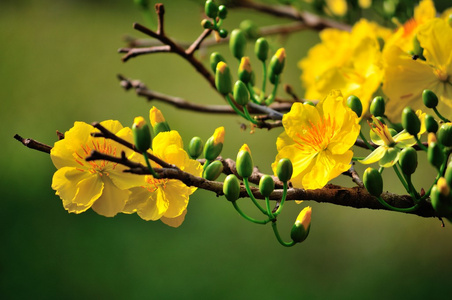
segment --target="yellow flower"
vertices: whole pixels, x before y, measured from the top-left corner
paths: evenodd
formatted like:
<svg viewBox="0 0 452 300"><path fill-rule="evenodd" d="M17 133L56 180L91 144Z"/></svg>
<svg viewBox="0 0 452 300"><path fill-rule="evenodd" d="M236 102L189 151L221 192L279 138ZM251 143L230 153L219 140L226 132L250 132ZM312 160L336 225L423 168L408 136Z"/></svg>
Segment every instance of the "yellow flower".
<svg viewBox="0 0 452 300"><path fill-rule="evenodd" d="M278 153L272 167L276 175L276 166L280 159L285 158L290 159L293 165L293 175L291 181L295 188L316 189L324 187L328 182L350 168L350 164L353 154L350 149L354 144L359 133L360 127L357 116L352 110L345 105L341 92L335 89L326 98L318 103L316 107L307 104L295 103L292 107L290 112L284 115L283 122L285 132L280 135L277 140L277 147Z"/></svg>
<svg viewBox="0 0 452 300"><path fill-rule="evenodd" d="M341 17L345 15L347 11L347 1L343 0L326 0L327 8L327 13L331 12L333 15Z"/></svg>
<svg viewBox="0 0 452 300"><path fill-rule="evenodd" d="M383 90L389 99L386 108L387 116L397 121L404 107L409 105L414 109L419 109L423 106L422 95L423 89L430 89L437 95L440 101L437 109L444 115L450 115L452 106L452 51L449 49L452 44L452 28L443 19L437 18L431 20L419 28L417 34L420 44L424 50L423 54L426 60L424 61L420 59L414 60L400 48L394 45L384 50L385 68L385 79L383 83Z"/></svg>
<svg viewBox="0 0 452 300"><path fill-rule="evenodd" d="M163 115L160 110L153 106L150 110L149 116L152 128L153 127L155 127L158 123L162 123L166 121Z"/></svg>
<svg viewBox="0 0 452 300"><path fill-rule="evenodd" d="M392 136L386 124L384 124L376 118L372 116L373 123L369 123L374 134L374 135L371 134L372 141L379 146L371 153L367 157L359 161L363 164L369 164L379 162L380 167L391 167L398 162L401 150L417 143L414 137L404 130ZM415 112L421 121L421 126L419 136L426 131L425 126L425 114L419 110Z"/></svg>
<svg viewBox="0 0 452 300"><path fill-rule="evenodd" d="M137 186L130 189L131 193L130 197L123 212L128 213L136 212L144 220L160 220L166 224L173 227L178 227L184 220L187 206L189 201L189 196L197 189L194 187L189 187L180 181L172 179L156 179L151 175L147 175L134 185ZM167 132L161 132L153 139L152 143L153 155L168 163L173 164L180 168L181 170L200 177L202 173L202 168L199 162L189 159L188 155L183 149L182 139L177 131L172 130ZM152 167L160 167L153 162L152 162Z"/></svg>
<svg viewBox="0 0 452 300"><path fill-rule="evenodd" d="M129 195L128 185L139 176L122 172L126 167L107 161L94 161L88 162L84 159L94 150L117 157L123 150L129 157L133 151L109 139L91 137L91 133L98 131L94 127L83 122L75 122L74 127L65 133L65 138L56 142L50 153L51 158L57 170L53 176L52 187L61 198L65 209L72 213L81 213L91 208L99 214L111 217L122 211ZM100 123L107 129L129 142L133 140L131 129L123 126L117 121L108 120Z"/></svg>
<svg viewBox="0 0 452 300"><path fill-rule="evenodd" d="M390 34L390 30L381 27L374 23L369 22L365 20L361 20L353 26L352 32L348 32L335 29L325 29L320 33L321 43L310 49L308 56L299 62L299 66L302 70L301 80L306 91L305 98L310 99L323 99L331 90L336 89L341 90L345 98L351 95L355 95L361 100L363 107L363 114L368 110L369 103L372 98L373 94L380 86L383 74L383 69L379 39L386 39Z"/></svg>

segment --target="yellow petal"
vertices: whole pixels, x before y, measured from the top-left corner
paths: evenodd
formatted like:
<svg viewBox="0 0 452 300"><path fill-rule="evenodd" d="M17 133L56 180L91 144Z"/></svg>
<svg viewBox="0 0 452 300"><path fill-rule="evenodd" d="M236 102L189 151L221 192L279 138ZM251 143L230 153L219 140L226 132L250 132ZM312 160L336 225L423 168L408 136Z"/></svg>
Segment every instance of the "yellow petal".
<svg viewBox="0 0 452 300"><path fill-rule="evenodd" d="M173 218L177 217L183 213L187 206L189 201L189 197L190 189L186 185L181 182L177 180L169 180L166 185L164 191L165 199L169 203L167 211L163 215L168 218Z"/></svg>
<svg viewBox="0 0 452 300"><path fill-rule="evenodd" d="M147 193L147 197L145 196L146 201L142 205L138 206L137 213L141 218L148 221L151 220L157 220L162 217L168 208L169 203L168 202L163 191L159 187L155 192ZM134 197L138 197L140 195L135 193Z"/></svg>
<svg viewBox="0 0 452 300"><path fill-rule="evenodd" d="M101 196L96 200L92 206L92 209L97 213L104 216L112 217L123 210L130 193L128 190L121 190L114 185L108 177L104 177L103 180L104 184L104 188Z"/></svg>
<svg viewBox="0 0 452 300"><path fill-rule="evenodd" d="M450 46L452 43L452 27L447 24L443 19L436 18L426 23L419 28L417 35L419 42L424 49L424 53L423 54L427 61L429 63L437 67L439 67L451 61L452 53Z"/></svg>
<svg viewBox="0 0 452 300"><path fill-rule="evenodd" d="M179 227L183 222L185 220L186 212L187 214L187 209L185 209L182 213L182 214L177 217L173 218L167 218L164 216L162 216L160 220L167 225L175 228Z"/></svg>
<svg viewBox="0 0 452 300"><path fill-rule="evenodd" d="M374 163L378 161L384 156L387 151L388 148L384 146L380 146L369 154L367 157L362 160L359 160L360 163L365 164L369 164Z"/></svg>

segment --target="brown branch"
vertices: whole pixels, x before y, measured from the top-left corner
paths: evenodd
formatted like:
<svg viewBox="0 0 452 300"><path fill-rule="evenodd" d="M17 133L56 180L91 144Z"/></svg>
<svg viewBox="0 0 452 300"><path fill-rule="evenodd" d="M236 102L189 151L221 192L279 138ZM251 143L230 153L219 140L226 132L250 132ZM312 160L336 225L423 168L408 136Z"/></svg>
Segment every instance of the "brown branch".
<svg viewBox="0 0 452 300"><path fill-rule="evenodd" d="M51 151L52 147L45 144L39 142L35 140L27 138L24 138L17 134L15 134L13 138L20 142L25 146L31 149L37 150L43 152L50 154L50 149Z"/></svg>
<svg viewBox="0 0 452 300"><path fill-rule="evenodd" d="M122 57L122 61L125 62L129 60L131 58L145 54L155 53L170 52L171 52L171 48L167 45L162 45L164 46L156 46L145 48L121 48L117 51L120 53L125 53L127 54Z"/></svg>

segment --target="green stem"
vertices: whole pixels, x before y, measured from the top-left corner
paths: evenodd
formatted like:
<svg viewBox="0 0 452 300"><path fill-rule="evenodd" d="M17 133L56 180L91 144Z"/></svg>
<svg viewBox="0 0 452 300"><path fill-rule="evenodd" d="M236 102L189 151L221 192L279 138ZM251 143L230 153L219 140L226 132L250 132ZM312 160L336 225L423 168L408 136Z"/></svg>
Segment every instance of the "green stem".
<svg viewBox="0 0 452 300"><path fill-rule="evenodd" d="M382 199L380 195L378 198L377 198L380 203L387 208L388 208L395 211L402 212L410 212L414 211L419 207L420 203L418 203L411 207L407 208L397 208L392 206Z"/></svg>
<svg viewBox="0 0 452 300"><path fill-rule="evenodd" d="M291 242L287 242L289 243L283 241L280 235L277 227L277 223L274 221L272 224L272 228L274 232L275 236L280 244L283 246L287 247L291 247L295 245L296 243L292 240Z"/></svg>
<svg viewBox="0 0 452 300"><path fill-rule="evenodd" d="M243 109L246 117L250 122L254 124L258 124L259 122L255 120L255 119L251 117L248 110L246 106L243 106Z"/></svg>
<svg viewBox="0 0 452 300"><path fill-rule="evenodd" d="M433 108L434 111L439 118L445 122L450 122L449 120L442 116L436 108L437 107Z"/></svg>
<svg viewBox="0 0 452 300"><path fill-rule="evenodd" d="M420 140L419 139L417 135L414 135L414 137L416 141L416 142L422 150L426 151L427 153L428 149L428 148L424 146Z"/></svg>
<svg viewBox="0 0 452 300"><path fill-rule="evenodd" d="M230 98L229 95L225 95L226 98L228 102L235 112L242 117L246 119L248 119L244 113L237 108Z"/></svg>
<svg viewBox="0 0 452 300"><path fill-rule="evenodd" d="M274 100L275 99L278 86L279 82L279 76L281 75L276 75L276 79L272 92L269 96L265 101L265 103L267 106L271 104Z"/></svg>
<svg viewBox="0 0 452 300"><path fill-rule="evenodd" d="M147 153L148 152L143 152L143 155L145 159L146 164L152 175L155 179L158 179L159 177L151 166Z"/></svg>
<svg viewBox="0 0 452 300"><path fill-rule="evenodd" d="M250 93L250 97L253 103L258 104L260 104L258 96L255 94L254 89L250 82L248 82L247 86L248 90Z"/></svg>
<svg viewBox="0 0 452 300"><path fill-rule="evenodd" d="M277 210L273 215L276 216L280 214L282 210L284 204L287 196L288 183L287 182L283 182L283 195L279 206Z"/></svg>
<svg viewBox="0 0 452 300"><path fill-rule="evenodd" d="M407 192L407 193L411 194L410 191L410 190L404 178L400 172L396 163L395 165L394 163L393 168L400 181L403 185Z"/></svg>
<svg viewBox="0 0 452 300"><path fill-rule="evenodd" d="M260 102L263 102L265 95L266 86L267 78L267 67L265 61L262 61L263 71L262 91L260 98Z"/></svg>
<svg viewBox="0 0 452 300"><path fill-rule="evenodd" d="M250 217L243 212L238 206L237 201L233 201L232 203L237 212L244 218L249 221L258 224L263 224L263 225L268 223L269 221L270 223L270 219L263 221L265 220L257 220L251 217Z"/></svg>
<svg viewBox="0 0 452 300"><path fill-rule="evenodd" d="M271 210L269 197L265 197L266 206L267 210L267 214L271 220L274 220L275 218L273 214L272 215L272 210Z"/></svg>
<svg viewBox="0 0 452 300"><path fill-rule="evenodd" d="M255 205L263 214L268 215L265 209L258 203L256 199L252 193L250 189L248 178L243 178L243 183L244 181L245 188L250 198Z"/></svg>
<svg viewBox="0 0 452 300"><path fill-rule="evenodd" d="M373 151L374 149L375 151L375 148L369 144L367 140L363 134L361 130L360 131L359 135L365 144L369 149Z"/></svg>

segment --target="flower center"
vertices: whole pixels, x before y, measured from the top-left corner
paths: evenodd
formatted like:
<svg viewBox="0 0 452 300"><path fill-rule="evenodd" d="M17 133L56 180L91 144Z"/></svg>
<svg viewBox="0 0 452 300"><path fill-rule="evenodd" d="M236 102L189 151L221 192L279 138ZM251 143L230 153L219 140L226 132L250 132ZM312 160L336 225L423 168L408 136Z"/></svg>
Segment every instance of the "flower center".
<svg viewBox="0 0 452 300"><path fill-rule="evenodd" d="M379 120L373 116L372 117L373 122L372 123L368 122L370 127L371 127L371 130L381 138L386 146L391 147L393 147L396 143L392 137L392 136L388 129L387 125L384 124Z"/></svg>
<svg viewBox="0 0 452 300"><path fill-rule="evenodd" d="M169 179L165 178L161 179L157 179L150 175L146 175L145 178L147 185L142 187L146 189L150 192L154 192L160 188L165 189L166 187L166 185Z"/></svg>
<svg viewBox="0 0 452 300"><path fill-rule="evenodd" d="M435 68L434 71L435 74L440 81L447 82L449 78L449 76L446 71L444 67L439 67L441 68Z"/></svg>
<svg viewBox="0 0 452 300"><path fill-rule="evenodd" d="M90 167L86 168L87 167L85 159L89 154L90 156L91 151L95 150L101 153L109 155L116 156L116 147L113 147L111 143L107 143L107 141L103 138L103 143L98 139L94 139L89 143L85 145L81 145L82 153L75 152L73 155L76 162L85 168L83 169L78 169L81 171L87 171L93 174L97 173L101 176L104 174L108 176L109 174L104 170L109 166L114 170L117 164L107 161L103 160L91 161L88 162Z"/></svg>
<svg viewBox="0 0 452 300"><path fill-rule="evenodd" d="M294 140L298 144L297 148L303 151L309 148L315 152L319 152L326 149L330 143L335 134L336 128L336 124L335 120L336 119L332 120L329 114L326 119L322 118L316 125L310 120L310 125L302 128L301 133L295 133L299 140Z"/></svg>

